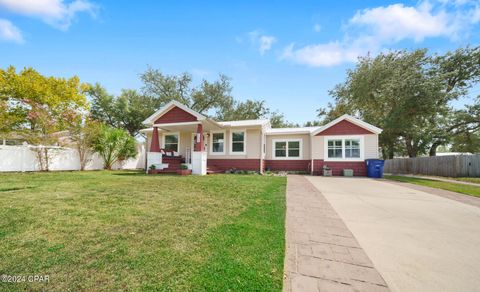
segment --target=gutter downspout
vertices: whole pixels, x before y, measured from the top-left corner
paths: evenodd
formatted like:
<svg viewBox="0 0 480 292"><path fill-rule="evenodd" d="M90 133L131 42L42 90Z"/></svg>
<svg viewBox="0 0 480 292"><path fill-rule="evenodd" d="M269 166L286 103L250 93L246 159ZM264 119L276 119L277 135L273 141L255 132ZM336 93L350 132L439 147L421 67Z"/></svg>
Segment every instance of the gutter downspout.
<svg viewBox="0 0 480 292"><path fill-rule="evenodd" d="M314 137L311 133L310 135L310 150L311 162L310 169L311 173L309 174L313 175L314 165L313 166L314 161L313 156L313 137Z"/></svg>
<svg viewBox="0 0 480 292"><path fill-rule="evenodd" d="M262 125L261 131L261 135L260 152L260 174L263 174L263 170L264 152L263 153L264 145L263 147L265 138L264 133L264 128Z"/></svg>

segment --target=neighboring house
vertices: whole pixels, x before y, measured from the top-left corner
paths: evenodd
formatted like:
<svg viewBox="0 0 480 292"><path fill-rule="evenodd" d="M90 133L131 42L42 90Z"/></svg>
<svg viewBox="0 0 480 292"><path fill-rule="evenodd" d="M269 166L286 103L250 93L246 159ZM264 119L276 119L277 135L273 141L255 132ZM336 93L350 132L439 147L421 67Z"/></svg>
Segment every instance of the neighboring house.
<svg viewBox="0 0 480 292"><path fill-rule="evenodd" d="M147 169L154 163L157 172L174 172L182 162L188 164L193 169L193 173L204 174L208 171L213 172L231 169L261 171L267 170L280 171L302 171L314 174L321 174L324 164L333 170L333 175L341 175L343 169L354 169L354 175L365 176L365 159L378 158L378 135L382 130L374 126L348 115L344 115L323 126L292 128L271 128L269 120L248 120L219 122L206 117L176 101L171 101L143 122L151 128L141 130L147 137L147 150L149 154L146 164Z"/></svg>

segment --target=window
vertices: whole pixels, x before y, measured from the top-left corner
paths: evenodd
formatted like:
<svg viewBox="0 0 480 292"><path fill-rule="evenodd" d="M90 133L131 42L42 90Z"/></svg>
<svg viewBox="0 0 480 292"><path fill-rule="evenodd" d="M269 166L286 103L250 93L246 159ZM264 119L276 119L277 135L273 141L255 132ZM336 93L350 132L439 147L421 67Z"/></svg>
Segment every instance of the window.
<svg viewBox="0 0 480 292"><path fill-rule="evenodd" d="M164 148L167 150L178 152L178 145L179 143L178 134L171 134L169 135L165 135L164 138Z"/></svg>
<svg viewBox="0 0 480 292"><path fill-rule="evenodd" d="M343 157L342 150L342 140L328 140L328 158L341 158Z"/></svg>
<svg viewBox="0 0 480 292"><path fill-rule="evenodd" d="M273 148L274 158L296 159L301 157L301 140L273 140Z"/></svg>
<svg viewBox="0 0 480 292"><path fill-rule="evenodd" d="M362 161L364 158L363 149L364 141L364 137L360 135L354 136L324 136L324 156L326 161Z"/></svg>
<svg viewBox="0 0 480 292"><path fill-rule="evenodd" d="M275 157L286 157L286 147L287 143L284 141L280 142L275 142Z"/></svg>
<svg viewBox="0 0 480 292"><path fill-rule="evenodd" d="M232 131L231 134L231 152L234 154L244 154L245 152L245 135L246 135L245 131Z"/></svg>
<svg viewBox="0 0 480 292"><path fill-rule="evenodd" d="M288 157L299 157L300 155L300 141L289 141L288 144Z"/></svg>
<svg viewBox="0 0 480 292"><path fill-rule="evenodd" d="M223 132L215 132L217 133L212 133L212 153L216 153L219 154L224 153L225 141L224 140L225 133Z"/></svg>
<svg viewBox="0 0 480 292"><path fill-rule="evenodd" d="M360 158L360 140L358 139L346 139L345 142L345 157L348 158Z"/></svg>

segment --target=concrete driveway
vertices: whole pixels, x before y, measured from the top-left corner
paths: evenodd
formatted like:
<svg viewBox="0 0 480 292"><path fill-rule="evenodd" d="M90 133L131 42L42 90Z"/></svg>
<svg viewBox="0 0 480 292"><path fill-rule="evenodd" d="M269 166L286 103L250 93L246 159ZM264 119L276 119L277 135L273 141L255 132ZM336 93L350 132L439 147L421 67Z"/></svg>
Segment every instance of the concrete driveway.
<svg viewBox="0 0 480 292"><path fill-rule="evenodd" d="M307 176L306 178L322 193L348 227L387 283L391 291L480 291L480 208L417 190L383 181L364 178L318 177Z"/></svg>

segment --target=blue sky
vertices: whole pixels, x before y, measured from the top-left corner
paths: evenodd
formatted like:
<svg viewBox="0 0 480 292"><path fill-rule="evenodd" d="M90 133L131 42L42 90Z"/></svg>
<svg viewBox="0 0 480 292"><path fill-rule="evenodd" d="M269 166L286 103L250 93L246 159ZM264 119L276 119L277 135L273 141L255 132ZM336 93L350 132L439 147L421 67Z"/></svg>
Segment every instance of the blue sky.
<svg viewBox="0 0 480 292"><path fill-rule="evenodd" d="M197 82L203 78L214 80L220 72L233 78L234 96L239 99L266 100L270 108L284 113L288 120L300 123L316 118L316 110L331 101L327 91L345 79L347 68L352 68L356 58L369 52L373 54L390 49L412 49L425 47L440 53L466 45L478 45L480 40L480 0L383 1L235 1L114 1L84 0L67 1L57 0L0 0L0 66L32 67L44 74L68 77L76 74L85 82L99 82L113 93L119 93L122 88L141 88L139 76L149 65L171 75L186 71L191 72Z"/></svg>

